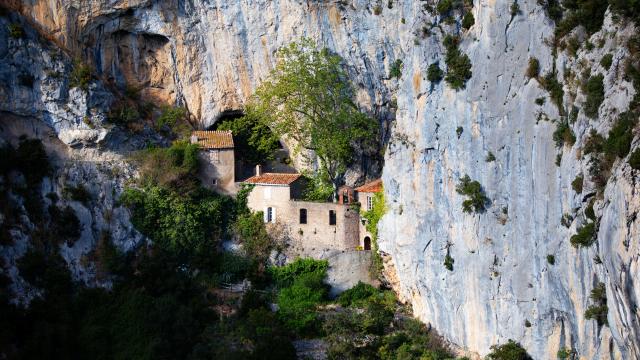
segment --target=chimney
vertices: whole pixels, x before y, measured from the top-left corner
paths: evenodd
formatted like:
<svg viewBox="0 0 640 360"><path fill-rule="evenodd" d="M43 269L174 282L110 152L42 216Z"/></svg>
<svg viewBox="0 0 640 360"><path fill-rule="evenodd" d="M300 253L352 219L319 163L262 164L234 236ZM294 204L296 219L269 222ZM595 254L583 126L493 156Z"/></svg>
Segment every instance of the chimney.
<svg viewBox="0 0 640 360"><path fill-rule="evenodd" d="M262 174L262 166L260 165L256 165L256 176L261 176Z"/></svg>

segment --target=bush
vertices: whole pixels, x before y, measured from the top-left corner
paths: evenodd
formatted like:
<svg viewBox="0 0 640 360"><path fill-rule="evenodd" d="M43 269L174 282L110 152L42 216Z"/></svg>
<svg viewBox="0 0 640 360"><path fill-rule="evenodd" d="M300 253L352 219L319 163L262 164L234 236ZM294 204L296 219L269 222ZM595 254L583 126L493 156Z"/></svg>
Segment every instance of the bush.
<svg viewBox="0 0 640 360"><path fill-rule="evenodd" d="M521 12L519 5L516 0L511 4L510 9L510 13L512 17L514 17L520 14Z"/></svg>
<svg viewBox="0 0 640 360"><path fill-rule="evenodd" d="M111 108L107 116L107 120L112 123L118 125L126 125L140 119L140 115L138 111L135 107L128 103L124 102L120 102Z"/></svg>
<svg viewBox="0 0 640 360"><path fill-rule="evenodd" d="M600 282L592 289L590 297L595 304L588 307L585 313L585 318L589 320L596 320L599 326L608 325L607 315L608 311L606 293L606 287L604 283Z"/></svg>
<svg viewBox="0 0 640 360"><path fill-rule="evenodd" d="M489 151L485 159L486 162L492 162L496 160L495 156L494 155L491 151Z"/></svg>
<svg viewBox="0 0 640 360"><path fill-rule="evenodd" d="M564 113L563 104L563 99L564 93L563 89L562 84L558 81L554 72L548 72L541 80L541 84L545 90L549 93L552 101L558 109L561 115Z"/></svg>
<svg viewBox="0 0 640 360"><path fill-rule="evenodd" d="M613 54L609 53L608 53L601 58L600 64L607 70L609 70L612 64L613 56Z"/></svg>
<svg viewBox="0 0 640 360"><path fill-rule="evenodd" d="M555 142L557 147L561 147L565 145L571 146L576 142L576 138L568 123L564 121L557 122L557 127L553 134L553 139Z"/></svg>
<svg viewBox="0 0 640 360"><path fill-rule="evenodd" d="M596 216L594 210L594 205L595 199L592 199L589 203L587 207L585 208L584 213L587 218L595 222L596 220Z"/></svg>
<svg viewBox="0 0 640 360"><path fill-rule="evenodd" d="M609 132L608 137L605 142L603 148L604 152L608 155L615 156L622 158L626 157L630 150L631 143L633 139L633 128L635 127L637 119L632 112L625 112L620 115L612 128Z"/></svg>
<svg viewBox="0 0 640 360"><path fill-rule="evenodd" d="M564 17L557 25L556 30L556 36L559 38L567 34L576 27L580 25L584 26L589 35L598 31L602 27L605 12L608 6L608 0L576 0L574 1L563 1L562 4L566 10Z"/></svg>
<svg viewBox="0 0 640 360"><path fill-rule="evenodd" d="M234 231L237 237L242 241L243 249L250 258L256 259L260 262L265 262L274 246L274 241L267 232L265 226L262 212L255 213L240 214L234 223Z"/></svg>
<svg viewBox="0 0 640 360"><path fill-rule="evenodd" d="M71 247L80 236L82 228L79 220L73 208L67 206L60 210L56 205L51 205L49 208L49 214L51 218L50 233L54 238L57 243L67 242Z"/></svg>
<svg viewBox="0 0 640 360"><path fill-rule="evenodd" d="M390 78L397 78L399 79L402 75L403 62L399 59L396 59L391 65L389 75Z"/></svg>
<svg viewBox="0 0 640 360"><path fill-rule="evenodd" d="M472 65L469 57L458 49L459 38L448 35L444 38L443 42L447 50L445 61L447 66L445 80L453 89L458 90L464 89L468 80L472 77L472 70L471 72Z"/></svg>
<svg viewBox="0 0 640 360"><path fill-rule="evenodd" d="M380 15L382 12L382 7L379 5L375 5L373 9L374 16L375 15Z"/></svg>
<svg viewBox="0 0 640 360"><path fill-rule="evenodd" d="M640 170L640 147L633 152L629 158L628 162L632 169L636 170Z"/></svg>
<svg viewBox="0 0 640 360"><path fill-rule="evenodd" d="M459 126L456 129L456 134L458 139L459 139L463 132L463 127Z"/></svg>
<svg viewBox="0 0 640 360"><path fill-rule="evenodd" d="M582 175L579 175L573 180L571 184L573 189L576 193L581 194L583 189L583 181L584 179Z"/></svg>
<svg viewBox="0 0 640 360"><path fill-rule="evenodd" d="M80 202L84 204L90 203L92 199L91 193L87 190L85 186L81 184L74 186L68 186L63 189L63 195L71 200Z"/></svg>
<svg viewBox="0 0 640 360"><path fill-rule="evenodd" d="M577 234L571 236L570 241L571 245L576 248L581 247L588 247L594 244L596 240L596 233L597 231L595 222L592 222L585 225L578 230Z"/></svg>
<svg viewBox="0 0 640 360"><path fill-rule="evenodd" d="M600 106L604 100L604 89L603 80L604 78L602 74L598 74L598 75L590 77L585 86L585 90L587 97L586 102L584 106L584 111L587 116L591 118L598 118L598 111Z"/></svg>
<svg viewBox="0 0 640 360"><path fill-rule="evenodd" d="M70 88L78 87L86 91L92 78L91 69L88 65L84 64L80 59L76 59L74 62L72 71L70 75L69 84Z"/></svg>
<svg viewBox="0 0 640 360"><path fill-rule="evenodd" d="M487 359L496 360L532 360L532 358L520 344L510 339L509 339L507 343L502 345L491 345L491 352L487 355Z"/></svg>
<svg viewBox="0 0 640 360"><path fill-rule="evenodd" d="M559 349L557 353L557 358L560 359L569 359L576 353L571 349L566 348L562 347L564 348Z"/></svg>
<svg viewBox="0 0 640 360"><path fill-rule="evenodd" d="M13 23L8 25L9 34L11 37L16 39L23 38L25 34L23 29L21 25Z"/></svg>
<svg viewBox="0 0 640 360"><path fill-rule="evenodd" d="M540 70L540 64L538 59L534 57L530 58L529 59L528 66L525 75L529 78L536 78L539 76Z"/></svg>
<svg viewBox="0 0 640 360"><path fill-rule="evenodd" d="M539 106L541 106L545 104L546 99L544 97L540 97L535 99L535 104Z"/></svg>
<svg viewBox="0 0 640 360"><path fill-rule="evenodd" d="M345 307L354 305L357 306L361 306L364 300L368 299L372 296L378 293L377 289L370 285L359 281L357 285L345 291L339 296L337 301L341 306Z"/></svg>
<svg viewBox="0 0 640 360"><path fill-rule="evenodd" d="M461 23L462 28L467 29L467 30L474 25L475 21L473 14L471 12L467 12L464 16L462 20L462 25Z"/></svg>
<svg viewBox="0 0 640 360"><path fill-rule="evenodd" d="M149 148L138 153L133 157L139 165L141 174L139 183L144 187L149 186L159 186L173 191L179 194L188 195L198 190L200 183L196 176L199 170L199 165L198 154L199 148L197 144L191 144L186 141L176 141L168 148Z"/></svg>
<svg viewBox="0 0 640 360"><path fill-rule="evenodd" d="M546 257L548 264L553 265L555 265L555 256L550 254L546 256Z"/></svg>
<svg viewBox="0 0 640 360"><path fill-rule="evenodd" d="M183 107L173 107L163 106L161 115L158 118L155 123L157 129L161 129L166 126L174 132L179 133L186 135L189 127L187 123L187 110Z"/></svg>
<svg viewBox="0 0 640 360"><path fill-rule="evenodd" d="M136 228L151 239L158 246L182 257L201 256L209 256L213 254L223 232L226 228L231 215L225 210L231 208L231 199L216 194L202 189L189 196L182 195L158 186L149 185L143 189L126 188L119 200L132 210L132 222Z"/></svg>
<svg viewBox="0 0 640 360"><path fill-rule="evenodd" d="M464 200L462 204L463 210L466 213L482 213L485 209L485 205L490 201L484 194L481 184L477 181L472 181L468 175L463 176L456 187L456 192L467 197L469 199Z"/></svg>
<svg viewBox="0 0 640 360"><path fill-rule="evenodd" d="M445 257L444 264L445 268L450 271L453 271L453 265L455 261L450 255L448 252Z"/></svg>
<svg viewBox="0 0 640 360"><path fill-rule="evenodd" d="M316 306L326 298L327 292L327 287L324 281L328 264L327 260L297 259L292 263L282 267L273 267L269 269L280 290L277 300L278 308L278 316L288 329L299 334L312 334L317 332L317 314L315 310Z"/></svg>
<svg viewBox="0 0 640 360"><path fill-rule="evenodd" d="M427 70L427 80L434 84L438 84L443 78L443 72L440 67L438 62L435 62L430 65Z"/></svg>

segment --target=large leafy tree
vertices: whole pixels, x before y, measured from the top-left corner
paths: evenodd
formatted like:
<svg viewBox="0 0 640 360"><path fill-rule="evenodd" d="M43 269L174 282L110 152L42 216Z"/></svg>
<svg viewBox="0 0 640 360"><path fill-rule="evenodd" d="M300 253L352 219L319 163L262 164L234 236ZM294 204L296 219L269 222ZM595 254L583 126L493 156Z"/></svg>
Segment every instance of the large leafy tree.
<svg viewBox="0 0 640 360"><path fill-rule="evenodd" d="M375 121L360 111L353 101L354 94L353 89L343 68L341 57L331 53L326 49L319 50L314 42L309 39L304 39L298 42L293 42L279 51L277 65L266 80L257 88L256 93L246 112L253 114L264 121L280 136L294 140L296 153L304 148L317 157L320 174L326 175L335 190L340 183L348 165L353 160L354 150L358 147L369 146L375 142L378 128Z"/></svg>

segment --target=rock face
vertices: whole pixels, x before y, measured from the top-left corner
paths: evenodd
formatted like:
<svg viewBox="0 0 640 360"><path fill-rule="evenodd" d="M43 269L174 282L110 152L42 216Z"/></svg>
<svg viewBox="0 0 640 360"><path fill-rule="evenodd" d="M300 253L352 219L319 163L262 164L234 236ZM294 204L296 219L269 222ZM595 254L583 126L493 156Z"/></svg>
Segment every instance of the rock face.
<svg viewBox="0 0 640 360"><path fill-rule="evenodd" d="M147 100L183 103L205 127L226 111L238 110L273 65L277 48L304 35L313 38L342 56L357 90L359 105L380 120L386 130L391 128L383 175L389 211L380 224L379 246L395 269L394 283L402 298L410 302L418 316L460 347L485 355L491 344L517 340L537 359L554 358L559 347L574 348L583 359L640 358L640 329L637 304L640 300L639 259L640 224L636 215L640 207L638 175L623 159L616 162L602 197L595 200L594 209L601 222L594 246L575 250L568 240L584 222L584 210L596 188L588 179L589 158L580 151L591 128L605 135L619 113L626 110L635 90L623 77L623 59L630 56L623 45L635 30L629 25L613 24L609 15L602 30L590 37L593 50L579 49L575 59L560 51L555 59L547 41L555 29L536 0L519 0L520 14L510 15L511 1L474 0L475 25L462 33L461 51L471 58L473 75L465 89L457 92L444 83L431 85L426 78L427 66L438 60L444 66L442 34L458 30L458 24L433 27L430 37L422 30L438 19L416 1L383 2L382 6L364 0L344 1L248 1L52 1L11 2L62 47L92 64L102 79L121 88L136 87ZM570 126L578 140L558 150L552 137L560 113L538 81L524 77L529 57L538 57L543 74L555 67L565 90L564 104L582 106L585 96L571 76L587 70L604 74L605 99L597 120L586 119L583 110ZM455 186L464 173L481 183L492 204L480 215L464 214ZM588 295L599 281L606 285L609 327L599 327L583 313L592 302ZM22 114L29 98L20 98L22 105L5 103L1 109ZM388 78L392 62L403 60L402 76L398 79ZM586 179L581 195L572 191L571 182L581 173ZM613 65L607 71L598 62L605 53L613 53ZM455 261L452 272L442 266L447 252ZM51 125L65 117L49 110ZM573 216L567 227L560 223L565 213ZM536 105L535 98L546 97L544 105ZM555 265L548 263L547 255L554 255ZM490 151L496 161L484 161ZM555 163L559 152L562 156L558 167ZM55 128L65 143L63 132Z"/></svg>

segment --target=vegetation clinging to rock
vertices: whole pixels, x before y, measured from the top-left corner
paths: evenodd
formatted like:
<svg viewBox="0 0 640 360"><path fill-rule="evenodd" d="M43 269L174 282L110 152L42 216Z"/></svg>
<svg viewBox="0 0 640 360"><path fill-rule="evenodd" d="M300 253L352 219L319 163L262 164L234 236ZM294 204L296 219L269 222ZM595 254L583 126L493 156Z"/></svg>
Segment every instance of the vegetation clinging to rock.
<svg viewBox="0 0 640 360"><path fill-rule="evenodd" d="M597 74L599 75L591 76L585 85L585 90L587 97L586 102L584 106L584 112L588 117L593 118L597 118L598 112L600 106L604 100L604 89L603 80L604 78L602 74Z"/></svg>
<svg viewBox="0 0 640 360"><path fill-rule="evenodd" d="M444 37L443 43L447 50L445 58L445 62L447 66L445 80L453 89L458 90L464 89L468 80L472 77L472 70L471 72L472 65L468 56L460 51L458 47L460 41L458 37L450 35Z"/></svg>
<svg viewBox="0 0 640 360"><path fill-rule="evenodd" d="M468 175L464 175L460 180L456 188L457 193L467 196L467 199L463 201L462 206L464 213L480 213L484 211L485 207L489 200L485 195L481 185L478 181L472 181Z"/></svg>

